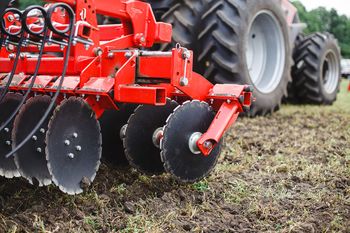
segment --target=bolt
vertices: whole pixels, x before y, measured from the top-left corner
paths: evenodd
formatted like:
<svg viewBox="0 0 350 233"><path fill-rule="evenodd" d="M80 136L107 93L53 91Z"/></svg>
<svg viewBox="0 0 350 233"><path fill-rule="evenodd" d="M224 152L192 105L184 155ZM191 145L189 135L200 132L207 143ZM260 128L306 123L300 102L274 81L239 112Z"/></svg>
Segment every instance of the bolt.
<svg viewBox="0 0 350 233"><path fill-rule="evenodd" d="M76 150L79 151L83 150L82 149L82 147L78 145L77 147L76 145Z"/></svg>
<svg viewBox="0 0 350 233"><path fill-rule="evenodd" d="M100 100L100 96L98 94L96 97L96 102L99 102Z"/></svg>
<svg viewBox="0 0 350 233"><path fill-rule="evenodd" d="M68 146L70 145L70 141L69 140L65 140L64 143L67 147Z"/></svg>
<svg viewBox="0 0 350 233"><path fill-rule="evenodd" d="M39 147L35 150L39 153L42 153L42 149Z"/></svg>
<svg viewBox="0 0 350 233"><path fill-rule="evenodd" d="M70 159L74 159L75 155L73 153L69 153L68 156Z"/></svg>
<svg viewBox="0 0 350 233"><path fill-rule="evenodd" d="M189 59L191 56L191 54L189 50L188 49L184 49L183 54L182 55L183 59Z"/></svg>
<svg viewBox="0 0 350 233"><path fill-rule="evenodd" d="M37 141L37 136L35 135L33 135L32 138L34 141Z"/></svg>
<svg viewBox="0 0 350 233"><path fill-rule="evenodd" d="M11 53L10 55L9 53L9 59L13 60L15 58L15 54Z"/></svg>
<svg viewBox="0 0 350 233"><path fill-rule="evenodd" d="M9 132L9 128L4 128L4 131L8 133Z"/></svg>
<svg viewBox="0 0 350 233"><path fill-rule="evenodd" d="M46 132L44 128L41 128L40 131L43 135L45 132Z"/></svg>
<svg viewBox="0 0 350 233"><path fill-rule="evenodd" d="M11 146L11 141L6 141L5 144L9 146Z"/></svg>
<svg viewBox="0 0 350 233"><path fill-rule="evenodd" d="M75 131L73 134L73 138L77 138L78 136L78 135Z"/></svg>
<svg viewBox="0 0 350 233"><path fill-rule="evenodd" d="M84 47L87 51L90 47L90 45L89 44L85 44Z"/></svg>
<svg viewBox="0 0 350 233"><path fill-rule="evenodd" d="M110 52L109 52L107 56L107 57L111 59L114 58L114 53Z"/></svg>
<svg viewBox="0 0 350 233"><path fill-rule="evenodd" d="M125 53L125 57L129 58L130 57L132 56L132 52L130 51L129 51Z"/></svg>
<svg viewBox="0 0 350 233"><path fill-rule="evenodd" d="M231 104L232 101L229 99L227 101L228 104Z"/></svg>
<svg viewBox="0 0 350 233"><path fill-rule="evenodd" d="M9 22L11 22L15 19L13 15L8 15L7 19L8 19Z"/></svg>
<svg viewBox="0 0 350 233"><path fill-rule="evenodd" d="M145 43L146 41L145 37L143 35L140 39L141 44L142 43Z"/></svg>
<svg viewBox="0 0 350 233"><path fill-rule="evenodd" d="M204 142L203 146L208 149L212 149L213 145L212 142L208 141Z"/></svg>
<svg viewBox="0 0 350 233"><path fill-rule="evenodd" d="M182 77L184 78L181 78L180 83L181 86L187 86L188 84L188 79L186 77Z"/></svg>

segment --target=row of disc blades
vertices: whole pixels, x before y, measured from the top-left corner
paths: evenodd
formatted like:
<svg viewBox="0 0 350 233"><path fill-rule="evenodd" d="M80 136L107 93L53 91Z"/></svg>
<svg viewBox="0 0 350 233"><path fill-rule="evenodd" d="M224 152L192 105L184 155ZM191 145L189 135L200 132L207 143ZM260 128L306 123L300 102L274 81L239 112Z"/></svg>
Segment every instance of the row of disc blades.
<svg viewBox="0 0 350 233"><path fill-rule="evenodd" d="M0 132L0 175L10 178L22 176L27 179L30 183L42 186L49 185L53 182L64 192L70 194L77 194L83 191L83 182L90 184L94 180L97 171L100 164L102 140L100 126L91 108L83 99L74 97L63 100L55 109L28 142L12 156L7 158L5 156L29 135L40 119L43 116L51 101L51 97L44 95L38 95L28 99L22 107L14 120ZM0 104L0 120L1 124L6 121L9 115L16 109L23 97L20 93L8 93Z"/></svg>
<svg viewBox="0 0 350 233"><path fill-rule="evenodd" d="M204 133L209 127L215 115L207 103L196 101L190 101L180 105L174 101L169 100L165 106L132 105L128 104L121 105L119 111L107 110L98 121L88 103L81 98L73 97L64 100L59 104L29 141L12 157L6 158L7 154L27 137L43 115L50 104L51 98L46 95L38 95L28 99L22 107L14 120L0 132L0 175L10 178L22 176L31 183L43 186L53 183L59 187L63 192L70 194L77 194L83 192L84 187L92 183L99 167L102 154L105 162L115 165L124 165L128 163L141 172L151 175L157 175L166 172L171 174L178 180L184 182L195 182L207 176L216 164L220 150L221 144L214 148L209 156L205 156L200 153L194 153L189 146L190 138L197 133ZM23 96L17 93L8 93L0 104L0 124L4 123L19 104Z"/></svg>

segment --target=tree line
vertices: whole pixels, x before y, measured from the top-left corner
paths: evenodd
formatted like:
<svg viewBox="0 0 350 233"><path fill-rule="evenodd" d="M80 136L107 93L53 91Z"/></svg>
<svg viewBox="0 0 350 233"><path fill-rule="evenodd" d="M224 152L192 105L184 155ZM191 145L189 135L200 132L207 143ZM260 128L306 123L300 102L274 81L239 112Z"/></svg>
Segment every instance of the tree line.
<svg viewBox="0 0 350 233"><path fill-rule="evenodd" d="M350 58L350 20L347 16L343 15L339 15L335 9L327 10L326 8L322 7L309 11L307 11L303 4L298 1L292 3L297 7L300 20L305 23L309 26L304 30L305 34L310 34L316 32L324 32L326 31L331 33L338 39L342 52L343 57Z"/></svg>

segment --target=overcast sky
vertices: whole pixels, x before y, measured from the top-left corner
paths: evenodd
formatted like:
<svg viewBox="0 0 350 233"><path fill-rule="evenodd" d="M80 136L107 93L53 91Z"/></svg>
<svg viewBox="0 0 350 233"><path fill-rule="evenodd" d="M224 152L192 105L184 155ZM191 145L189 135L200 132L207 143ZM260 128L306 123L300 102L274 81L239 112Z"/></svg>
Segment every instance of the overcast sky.
<svg viewBox="0 0 350 233"><path fill-rule="evenodd" d="M335 8L339 13L340 14L344 14L350 17L350 2L347 0L300 0L300 2L302 2L308 10L311 10L316 8L320 6L323 6L327 8L328 9Z"/></svg>

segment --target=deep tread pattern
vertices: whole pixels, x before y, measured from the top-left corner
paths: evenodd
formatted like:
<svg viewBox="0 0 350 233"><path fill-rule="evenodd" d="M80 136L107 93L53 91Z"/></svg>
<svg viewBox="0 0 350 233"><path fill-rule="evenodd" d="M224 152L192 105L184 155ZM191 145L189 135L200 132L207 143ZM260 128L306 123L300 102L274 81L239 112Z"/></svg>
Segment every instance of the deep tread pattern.
<svg viewBox="0 0 350 233"><path fill-rule="evenodd" d="M247 29L255 14L265 8L273 12L280 22L282 28L286 43L289 44L289 39L287 27L282 10L278 1L274 0L259 0L255 1L239 0L221 0L214 3L203 15L201 20L203 25L198 37L198 43L201 45L202 49L198 55L199 62L205 76L212 82L219 83L253 84L249 77L249 72L246 64L245 51L244 45L246 40ZM265 115L279 109L283 97L287 95L287 85L290 80L291 82L290 71L292 59L291 48L286 45L286 60L284 68L283 76L277 88L272 93L266 94L255 92L257 100L252 107L251 116L260 115Z"/></svg>
<svg viewBox="0 0 350 233"><path fill-rule="evenodd" d="M295 95L298 101L299 102L315 104L332 104L336 99L337 94L339 91L339 86L341 78L341 74L339 73L339 83L334 93L330 94L326 93L323 88L322 69L324 61L327 51L331 50L336 54L339 65L339 71L340 73L340 58L341 60L340 50L337 41L333 35L329 33L315 33L304 37L295 49L294 56L293 56L295 64L292 69L293 83L293 88L295 91Z"/></svg>
<svg viewBox="0 0 350 233"><path fill-rule="evenodd" d="M172 43L168 44L163 44L160 49L164 51L171 50L178 43L182 46L192 50L193 50L196 55L202 48L201 46L197 41L197 37L200 32L201 26L201 17L203 13L207 11L214 0L179 0L174 2L172 6L161 18L162 21L172 24L173 28Z"/></svg>

